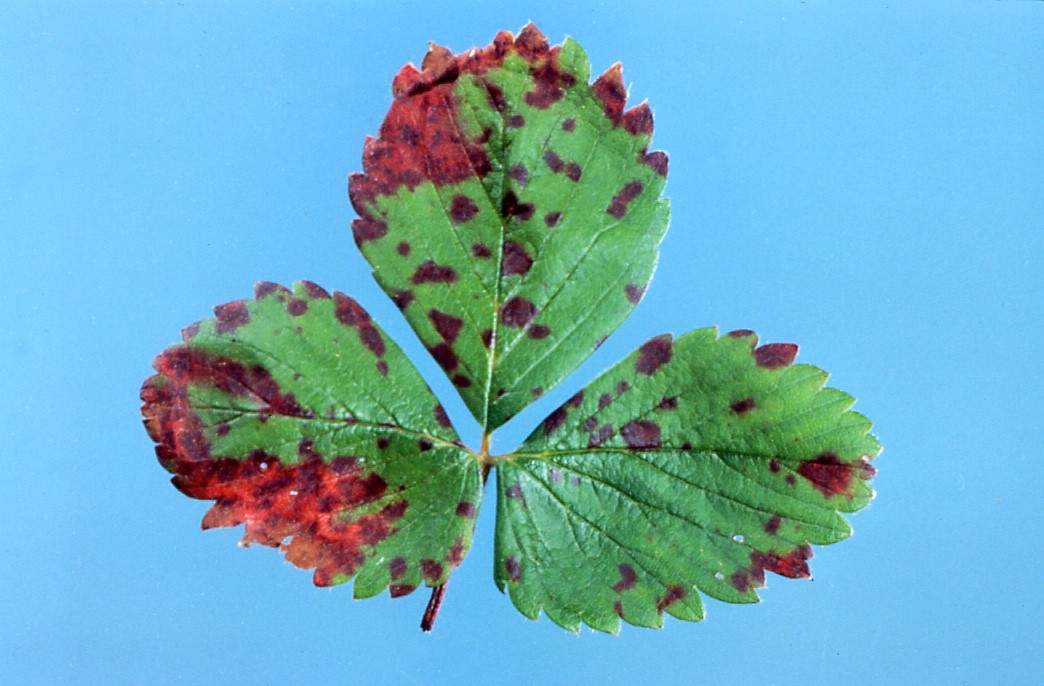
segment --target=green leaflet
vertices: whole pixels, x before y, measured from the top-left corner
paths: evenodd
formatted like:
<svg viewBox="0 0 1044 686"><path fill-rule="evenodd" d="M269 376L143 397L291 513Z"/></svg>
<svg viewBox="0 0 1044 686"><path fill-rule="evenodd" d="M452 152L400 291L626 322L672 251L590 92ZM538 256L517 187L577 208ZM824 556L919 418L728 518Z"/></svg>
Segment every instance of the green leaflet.
<svg viewBox="0 0 1044 686"><path fill-rule="evenodd" d="M648 152L653 118L645 103L624 113L626 95L618 64L589 86L589 64L580 46L572 40L552 49L536 30L524 30L515 41L501 36L488 48L455 58L435 47L425 60L425 73L406 67L395 80L396 97L377 138L366 141L363 173L352 176L349 190L360 217L353 226L355 238L381 286L395 299L408 321L456 386L472 413L488 431L498 427L573 371L633 310L651 277L669 215L668 202L660 197L668 168L665 154Z"/></svg>
<svg viewBox="0 0 1044 686"><path fill-rule="evenodd" d="M808 577L809 543L830 544L849 536L851 528L837 512L859 510L873 497L867 480L874 474L867 461L880 450L865 418L848 410L854 401L844 393L823 387L827 374L809 365L788 365L797 348L778 344L754 348L756 337L748 331L717 339L715 329L703 329L671 341L669 336L656 337L605 373L548 417L516 453L499 461L495 578L522 613L535 618L541 609L559 625L576 631L582 621L599 630L616 632L620 619L642 626L660 626L663 612L694 621L704 616L697 590L727 602L754 602L766 570L792 577Z"/></svg>
<svg viewBox="0 0 1044 686"><path fill-rule="evenodd" d="M665 613L689 621L703 618L702 594L729 602L754 602L767 572L807 578L812 544L836 543L851 533L841 513L858 511L872 499L870 460L881 450L865 417L849 411L853 398L823 386L828 375L815 367L794 364L796 345L761 345L749 330L718 337L713 328L653 338L550 414L514 454L489 456L489 434L578 367L641 300L654 268L670 210L661 195L667 171L667 155L649 151L653 118L646 103L625 111L626 93L618 64L590 84L587 57L572 39L553 48L531 23L516 37L502 31L489 46L458 55L433 45L419 71L409 64L394 79L395 98L376 138L365 141L363 173L350 176L354 239L384 287L484 428L479 451L462 446L442 407L411 363L353 299L307 282L257 285L254 300L223 304L157 358L142 391L144 420L160 461L186 496L215 502L203 519L204 528L245 525L244 541L280 548L294 565L313 569L318 586L354 580L355 596L407 595L423 582L435 588L421 627L431 629L450 575L469 549L485 478L497 468L496 581L523 614L536 619L541 610L560 626L616 632L621 622L660 627Z"/></svg>
<svg viewBox="0 0 1044 686"><path fill-rule="evenodd" d="M441 406L400 349L387 339L355 301L337 292L332 297L313 283L300 282L290 291L274 284L259 284L255 301L239 301L214 308L217 316L185 330L185 344L167 349L154 363L159 373L145 382L142 393L146 423L162 464L174 474L174 485L191 497L217 500L204 519L204 527L246 525L244 541L282 547L289 561L304 568L315 568L315 584L329 586L355 578L354 595L371 597L390 585L393 596L407 594L423 581L433 586L444 582L471 544L473 522L481 496L478 463L460 444Z"/></svg>

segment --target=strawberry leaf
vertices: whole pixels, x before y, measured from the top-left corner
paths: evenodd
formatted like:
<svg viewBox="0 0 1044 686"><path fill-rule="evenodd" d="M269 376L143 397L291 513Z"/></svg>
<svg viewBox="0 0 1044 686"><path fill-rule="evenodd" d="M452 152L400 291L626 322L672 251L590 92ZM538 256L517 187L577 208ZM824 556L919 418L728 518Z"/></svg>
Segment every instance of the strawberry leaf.
<svg viewBox="0 0 1044 686"><path fill-rule="evenodd" d="M549 415L514 454L490 456L490 433L576 369L639 302L652 274L670 210L661 192L668 168L665 154L649 151L653 119L646 103L625 111L626 93L617 64L590 85L588 60L574 41L553 48L532 24L516 37L502 31L490 46L458 55L433 45L419 71L409 64L394 78L394 102L379 132L364 145L364 172L350 178L354 237L377 278L458 390L484 431L478 452L463 447L445 412L411 363L353 299L310 284L258 284L254 299L220 305L212 318L185 329L182 343L162 352L142 390L144 422L176 487L190 497L216 501L204 517L203 528L245 525L244 542L282 548L290 563L314 570L318 586L354 580L354 596L405 595L424 582L434 589L421 626L430 629L444 597L448 576L468 551L485 478L497 468L496 582L526 617L544 612L562 627L617 631L621 622L660 627L665 613L688 621L703 618L702 594L733 603L754 602L767 572L807 578L812 544L833 544L852 533L842 514L863 508L872 498L870 460L881 450L865 417L849 411L853 398L823 386L828 375L815 367L794 364L796 345L762 344L747 330L719 338L713 328L652 339Z"/></svg>
<svg viewBox="0 0 1044 686"><path fill-rule="evenodd" d="M660 197L667 170L666 155L649 151L653 122L647 103L624 112L626 93L618 64L589 85L589 62L579 45L570 39L555 48L530 24L516 38L503 31L488 47L457 55L434 45L418 71L410 64L394 78L394 100L376 139L367 139L363 157L364 173L351 176L349 193L360 218L353 223L354 237L384 290L394 298L413 328L458 389L470 410L486 430L493 430L568 375L628 316L642 295L655 267L658 245L668 225L669 204Z"/></svg>
<svg viewBox="0 0 1044 686"><path fill-rule="evenodd" d="M399 348L384 335L355 301L336 291L332 297L315 284L300 281L291 291L275 284L258 284L255 300L234 302L214 308L217 316L184 330L185 344L171 347L155 360L156 375L147 380L142 391L144 419L162 464L174 474L173 485L190 497L217 501L204 517L203 528L246 525L243 542L282 548L291 563L315 570L314 582L322 587L355 579L355 597L373 596L390 586L392 596L408 594L420 584L441 585L470 547L473 523L481 497L478 462L460 443L441 406Z"/></svg>
<svg viewBox="0 0 1044 686"><path fill-rule="evenodd" d="M673 341L669 335L652 339L553 412L514 455L499 460L495 579L523 614L535 618L541 609L556 623L575 631L582 622L602 631L617 632L620 619L641 626L661 626L663 612L685 620L700 620L704 614L698 591L727 602L755 602L767 570L789 577L809 577L810 544L830 544L852 533L840 512L857 511L871 500L869 460L880 451L865 418L848 410L853 398L823 385L828 375L813 366L791 364L797 347L778 343L755 347L756 337L747 330L717 339L715 329L703 329Z"/></svg>

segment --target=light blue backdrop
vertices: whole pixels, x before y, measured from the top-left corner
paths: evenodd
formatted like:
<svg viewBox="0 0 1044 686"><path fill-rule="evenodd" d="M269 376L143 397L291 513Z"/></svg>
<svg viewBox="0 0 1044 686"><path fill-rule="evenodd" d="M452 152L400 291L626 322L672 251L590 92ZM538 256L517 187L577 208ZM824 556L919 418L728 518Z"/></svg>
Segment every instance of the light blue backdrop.
<svg viewBox="0 0 1044 686"><path fill-rule="evenodd" d="M228 684L1041 683L1041 588L1042 231L1044 227L1044 2L935 3L667 3L653 10L635 2L409 3L6 2L0 9L0 500L0 673L6 684ZM813 582L772 577L757 607L708 602L708 619L696 625L670 620L660 633L626 626L618 638L583 631L578 637L520 616L492 584L492 507L481 514L476 546L454 578L434 634L416 629L427 594L353 602L349 587L321 590L269 549L237 549L238 530L198 532L205 505L172 489L140 424L137 394L152 357L215 304L251 295L254 281L308 278L356 296L416 360L471 443L477 428L392 305L376 287L350 239L346 179L390 102L390 79L404 61L420 61L431 38L458 50L488 42L499 28L517 30L531 18L556 42L571 34L585 47L597 72L622 60L634 103L648 97L657 117L656 147L670 151L673 218L653 285L638 311L577 375L509 425L495 447L507 451L544 415L599 371L654 334L709 326L757 329L766 340L800 342L800 358L833 372L831 383L854 394L884 445L874 505L853 518L855 538L816 552Z"/></svg>

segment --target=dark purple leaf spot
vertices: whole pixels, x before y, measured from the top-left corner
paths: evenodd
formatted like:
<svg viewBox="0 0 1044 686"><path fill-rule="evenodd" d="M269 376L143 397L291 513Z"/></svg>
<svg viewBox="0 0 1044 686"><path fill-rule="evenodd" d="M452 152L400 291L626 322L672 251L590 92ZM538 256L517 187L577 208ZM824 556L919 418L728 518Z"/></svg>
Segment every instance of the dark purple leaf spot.
<svg viewBox="0 0 1044 686"><path fill-rule="evenodd" d="M463 560L464 554L464 545L462 537L458 536L447 555L446 558L447 563L454 567L459 566Z"/></svg>
<svg viewBox="0 0 1044 686"><path fill-rule="evenodd" d="M628 204L638 197L643 188L642 182L635 180L628 183L615 195L605 212L620 220L626 213Z"/></svg>
<svg viewBox="0 0 1044 686"><path fill-rule="evenodd" d="M377 370L381 375L386 377L388 375L389 369L388 365L386 361L381 359L376 362L375 366Z"/></svg>
<svg viewBox="0 0 1044 686"><path fill-rule="evenodd" d="M755 401L752 397L748 397L734 402L730 405L731 412L738 415L741 415L757 407Z"/></svg>
<svg viewBox="0 0 1044 686"><path fill-rule="evenodd" d="M792 364L798 352L798 346L793 344L775 343L761 346L752 351L757 365L767 369L775 369Z"/></svg>
<svg viewBox="0 0 1044 686"><path fill-rule="evenodd" d="M604 393L599 397L598 404L598 409L601 410L608 406L612 401L612 396L608 393Z"/></svg>
<svg viewBox="0 0 1044 686"><path fill-rule="evenodd" d="M228 434L231 429L231 425L227 422L222 422L215 427L215 433L219 436L224 436Z"/></svg>
<svg viewBox="0 0 1044 686"><path fill-rule="evenodd" d="M427 559L422 559L420 563L423 576L428 580L434 582L438 581L441 577L443 573L443 565L438 561Z"/></svg>
<svg viewBox="0 0 1044 686"><path fill-rule="evenodd" d="M557 173L562 171L564 167L564 162L554 151L548 150L544 152L542 157L544 162L553 173Z"/></svg>
<svg viewBox="0 0 1044 686"><path fill-rule="evenodd" d="M516 163L509 168L509 176L518 184L520 188L524 188L528 182L528 170L526 166L520 163Z"/></svg>
<svg viewBox="0 0 1044 686"><path fill-rule="evenodd" d="M582 169L578 163L574 162L568 162L565 167L565 174L572 182L578 182L582 175Z"/></svg>
<svg viewBox="0 0 1044 686"><path fill-rule="evenodd" d="M794 486L796 483L796 478L794 474L787 474L785 478L786 483L789 485Z"/></svg>
<svg viewBox="0 0 1044 686"><path fill-rule="evenodd" d="M429 311L428 316L439 336L445 341L450 344L455 343L464 322L459 318L435 309Z"/></svg>
<svg viewBox="0 0 1044 686"><path fill-rule="evenodd" d="M614 434L614 427L610 424L605 424L589 435L588 447L591 448L598 447L607 440Z"/></svg>
<svg viewBox="0 0 1044 686"><path fill-rule="evenodd" d="M638 287L633 284L627 284L625 287L625 293L627 300L633 304L638 304L641 300L645 291L645 287Z"/></svg>
<svg viewBox="0 0 1044 686"><path fill-rule="evenodd" d="M396 248L397 252L400 256L409 256L411 249L411 244L405 241L403 241L398 244Z"/></svg>
<svg viewBox="0 0 1044 686"><path fill-rule="evenodd" d="M586 419L581 427L584 431L589 433L595 430L598 424L598 420L595 416L591 416Z"/></svg>
<svg viewBox="0 0 1044 686"><path fill-rule="evenodd" d="M632 566L625 563L619 564L620 581L613 586L613 590L618 593L624 592L634 587L637 581L637 576Z"/></svg>
<svg viewBox="0 0 1044 686"><path fill-rule="evenodd" d="M531 394L533 398L538 398L542 396L544 392L543 387L537 387L531 389Z"/></svg>
<svg viewBox="0 0 1044 686"><path fill-rule="evenodd" d="M654 448L661 446L661 431L659 425L653 422L646 420L637 420L629 422L622 427L620 433L628 447L633 449Z"/></svg>
<svg viewBox="0 0 1044 686"><path fill-rule="evenodd" d="M454 224L460 224L468 221L474 218L480 210L472 199L464 195L455 195L451 201L450 214L451 219Z"/></svg>
<svg viewBox="0 0 1044 686"><path fill-rule="evenodd" d="M544 221L546 225L550 228L554 228L558 223L562 216L561 212L548 212L544 217Z"/></svg>
<svg viewBox="0 0 1044 686"><path fill-rule="evenodd" d="M781 468L780 464L778 460L772 457L769 462L769 468L771 472L776 473L780 472Z"/></svg>
<svg viewBox="0 0 1044 686"><path fill-rule="evenodd" d="M547 326L541 325L535 325L530 327L527 333L529 338L538 340L546 338L551 332Z"/></svg>
<svg viewBox="0 0 1044 686"><path fill-rule="evenodd" d="M492 343L493 333L492 329L485 329L480 333L481 340L485 348L489 349Z"/></svg>
<svg viewBox="0 0 1044 686"><path fill-rule="evenodd" d="M584 396L584 391L585 390L581 389L567 400L566 404L574 408L579 408L583 402Z"/></svg>
<svg viewBox="0 0 1044 686"><path fill-rule="evenodd" d="M500 313L502 322L507 326L514 328L521 328L529 324L536 315L537 309L534 304L520 297L516 296L507 301L501 308Z"/></svg>
<svg viewBox="0 0 1044 686"><path fill-rule="evenodd" d="M416 590L416 586L411 584L389 584L389 593L392 598L402 597L408 595Z"/></svg>
<svg viewBox="0 0 1044 686"><path fill-rule="evenodd" d="M621 601L615 600L613 606L614 611L619 617L623 618L624 614L624 610Z"/></svg>
<svg viewBox="0 0 1044 686"><path fill-rule="evenodd" d="M472 384L472 380L468 377L462 374L457 374L452 377L451 381L454 385L459 388L469 388Z"/></svg>
<svg viewBox="0 0 1044 686"><path fill-rule="evenodd" d="M516 114L508 117L504 124L508 128L522 128L525 124L525 120L523 116L518 114Z"/></svg>
<svg viewBox="0 0 1044 686"><path fill-rule="evenodd" d="M804 545L785 555L781 555L773 551L764 552L757 550L752 551L750 556L751 562L750 568L738 570L730 577L730 581L734 587L741 592L745 592L753 588L764 585L766 570L790 578L809 578L810 570L807 562L812 556L811 547Z"/></svg>
<svg viewBox="0 0 1044 686"><path fill-rule="evenodd" d="M476 243L471 246L471 253L477 258L486 259L491 257L492 253L488 247L481 243Z"/></svg>
<svg viewBox="0 0 1044 686"><path fill-rule="evenodd" d="M387 226L385 222L376 219L368 215L366 215L353 221L352 226L353 237L357 245L361 247L366 241L377 240L383 237L387 234Z"/></svg>
<svg viewBox="0 0 1044 686"><path fill-rule="evenodd" d="M592 85L592 89L601 102L606 115L615 126L620 122L626 100L626 88L623 82L621 66L617 63L605 71Z"/></svg>
<svg viewBox="0 0 1044 686"><path fill-rule="evenodd" d="M502 204L502 215L507 218L516 217L522 221L528 220L534 212L534 205L531 203L520 203L514 191L508 191L505 195Z"/></svg>
<svg viewBox="0 0 1044 686"><path fill-rule="evenodd" d="M507 106L502 90L494 84L485 80L481 81L485 86L490 104L496 111L503 112Z"/></svg>
<svg viewBox="0 0 1044 686"><path fill-rule="evenodd" d="M456 515L468 519L474 519L477 514L477 508L473 503L461 501L458 504L456 508Z"/></svg>
<svg viewBox="0 0 1044 686"><path fill-rule="evenodd" d="M686 451L690 451L694 448L690 442L684 442L682 445L682 450Z"/></svg>
<svg viewBox="0 0 1044 686"><path fill-rule="evenodd" d="M651 153L641 153L639 157L639 161L653 169L656 174L662 177L668 176L668 168L669 164L667 155L661 151L655 151Z"/></svg>
<svg viewBox="0 0 1044 686"><path fill-rule="evenodd" d="M307 280L300 282L308 294L313 300L324 299L330 299L331 297L329 293L323 288L313 282Z"/></svg>
<svg viewBox="0 0 1044 686"><path fill-rule="evenodd" d="M391 580L395 581L405 575L408 567L407 562L403 557L395 557L389 563L389 569Z"/></svg>
<svg viewBox="0 0 1044 686"><path fill-rule="evenodd" d="M270 282L258 282L255 286L255 298L259 300L268 297L274 293L278 295L279 301L284 303L290 292L282 285Z"/></svg>
<svg viewBox="0 0 1044 686"><path fill-rule="evenodd" d="M433 447L432 442L426 439L418 439L418 448L421 452L425 452L430 451Z"/></svg>
<svg viewBox="0 0 1044 686"><path fill-rule="evenodd" d="M687 596L688 591L685 587L677 585L667 586L665 595L657 604L657 610L662 613L664 611L676 602L683 600Z"/></svg>
<svg viewBox="0 0 1044 686"><path fill-rule="evenodd" d="M427 260L419 266L412 276L410 281L416 285L427 283L452 283L456 281L457 275L455 269L450 266L442 266L438 265L432 260Z"/></svg>
<svg viewBox="0 0 1044 686"><path fill-rule="evenodd" d="M240 300L216 306L214 310L216 317L215 332L220 335L232 333L242 326L248 323L250 319L250 315L245 301Z"/></svg>
<svg viewBox="0 0 1044 686"><path fill-rule="evenodd" d="M852 477L854 469L851 465L843 463L834 452L825 452L818 455L812 460L803 461L798 467L797 471L825 496L829 497L837 495L850 494Z"/></svg>
<svg viewBox="0 0 1044 686"><path fill-rule="evenodd" d="M545 437L556 431L563 423L567 416L567 410L563 407L559 407L548 415L542 424Z"/></svg>
<svg viewBox="0 0 1044 686"><path fill-rule="evenodd" d="M647 103L644 102L623 114L622 123L624 129L634 136L647 135L653 133L653 117L650 109Z"/></svg>
<svg viewBox="0 0 1044 686"><path fill-rule="evenodd" d="M301 316L307 312L308 308L308 304L305 300L297 298L291 298L287 305L287 311L292 316Z"/></svg>
<svg viewBox="0 0 1044 686"><path fill-rule="evenodd" d="M413 292L408 290L400 290L393 293L392 298L393 302L400 310L404 310L415 298Z"/></svg>
<svg viewBox="0 0 1044 686"><path fill-rule="evenodd" d="M678 400L676 395L672 397L664 397L658 405L657 407L662 410L675 410L678 406Z"/></svg>
<svg viewBox="0 0 1044 686"><path fill-rule="evenodd" d="M521 503L523 507L527 506L526 500L524 494L518 481L515 481L507 487L505 493L508 498L521 500Z"/></svg>
<svg viewBox="0 0 1044 686"><path fill-rule="evenodd" d="M575 118L569 118L562 122L562 129L567 132L573 132L576 127L576 122Z"/></svg>
<svg viewBox="0 0 1044 686"><path fill-rule="evenodd" d="M454 371L460 363L452 347L446 342L440 342L442 343L427 349L435 359L439 366L448 372Z"/></svg>
<svg viewBox="0 0 1044 686"><path fill-rule="evenodd" d="M645 375L652 375L662 366L670 361L672 357L672 340L669 333L652 339L641 346L636 363L636 372Z"/></svg>
<svg viewBox="0 0 1044 686"><path fill-rule="evenodd" d="M528 273L532 265L533 260L523 246L513 241L506 241L504 245L504 249L501 266L501 272L503 276L516 275L524 275Z"/></svg>
<svg viewBox="0 0 1044 686"><path fill-rule="evenodd" d="M781 524L781 519L779 515L774 515L765 523L764 528L765 532L773 536L777 534Z"/></svg>
<svg viewBox="0 0 1044 686"><path fill-rule="evenodd" d="M513 582L518 582L521 577L521 571L520 564L514 556L508 556L505 560L505 570L509 578Z"/></svg>
<svg viewBox="0 0 1044 686"><path fill-rule="evenodd" d="M451 428L452 424L445 410L441 404L436 404L434 408L434 415L438 425L444 428Z"/></svg>
<svg viewBox="0 0 1044 686"><path fill-rule="evenodd" d="M629 384L626 380L622 380L616 384L615 389L618 396L628 391L630 387Z"/></svg>
<svg viewBox="0 0 1044 686"><path fill-rule="evenodd" d="M524 99L527 105L540 109L546 109L564 96L564 89L573 86L576 81L572 75L560 69L556 60L550 59L539 63L536 67L529 70L534 82L534 90L526 93ZM524 31L519 36L520 40L523 35Z"/></svg>
<svg viewBox="0 0 1044 686"><path fill-rule="evenodd" d="M726 335L733 338L737 338L756 337L756 333L754 331L747 329L739 329L731 331Z"/></svg>
<svg viewBox="0 0 1044 686"><path fill-rule="evenodd" d="M376 445L379 450L383 450L387 448L390 443L389 439L385 436L381 436L376 438Z"/></svg>

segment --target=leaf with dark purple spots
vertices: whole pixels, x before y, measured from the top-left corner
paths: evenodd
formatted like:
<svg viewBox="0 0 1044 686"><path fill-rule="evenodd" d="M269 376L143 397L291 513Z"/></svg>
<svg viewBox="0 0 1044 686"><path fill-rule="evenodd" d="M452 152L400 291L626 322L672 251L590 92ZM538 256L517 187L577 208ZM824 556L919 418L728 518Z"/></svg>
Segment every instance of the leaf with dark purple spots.
<svg viewBox="0 0 1044 686"><path fill-rule="evenodd" d="M354 595L364 598L390 588L393 596L405 595L422 583L443 584L449 570L422 567L424 560L462 556L471 542L471 525L453 514L462 493L479 502L481 478L477 464L460 442L427 386L399 348L386 339L359 304L341 293L328 294L314 284L296 283L292 290L273 284L258 284L254 299L216 308L217 318L200 322L195 337L162 353L154 362L157 373L146 381L141 391L145 424L161 464L174 475L173 484L189 497L215 501L203 519L204 528L245 525L243 541L281 549L293 565L312 570L314 583L325 587L354 579ZM426 464L407 464L396 457L420 435L429 445L437 473ZM306 347L278 333L299 326L310 343ZM345 428L332 433L329 421L340 421ZM360 335L343 335L347 325Z"/></svg>
<svg viewBox="0 0 1044 686"><path fill-rule="evenodd" d="M657 336L611 368L551 414L515 453L498 461L498 480L506 494L526 493L526 510L498 507L497 535L499 559L528 560L526 577L513 581L500 574L496 579L523 613L533 617L539 610L564 627L575 630L581 623L615 633L621 620L642 626L660 626L663 614L693 621L703 617L701 594L730 602L754 602L768 572L795 579L810 576L811 545L833 544L851 534L840 513L858 510L872 499L870 461L880 449L868 432L869 422L847 410L853 401L846 394L823 386L827 375L808 365L765 366L754 353L757 337L751 332L719 337L715 329L702 329L677 337ZM552 556L542 551L550 532L569 532L554 540ZM582 581L572 582L574 569L584 569ZM817 440L792 441L799 433Z"/></svg>
<svg viewBox="0 0 1044 686"><path fill-rule="evenodd" d="M550 391L592 354L596 342L618 327L631 312L650 281L669 215L669 204L662 197L666 171L648 163L649 156L667 156L650 150L654 119L647 104L629 108L619 64L593 83L584 51L570 38L555 47L531 24L516 36L502 31L489 46L457 53L433 44L419 67L405 66L393 80L393 100L377 136L365 141L362 172L350 175L349 196L359 216L354 228L359 247L378 279L429 351L444 342L426 314L436 309L464 322L452 350L458 365L442 364L475 419L492 431L535 401L534 387ZM610 300L603 295L624 291L626 298ZM496 394L500 388L520 388L528 391Z"/></svg>
<svg viewBox="0 0 1044 686"><path fill-rule="evenodd" d="M278 548L298 567L313 569L316 585L354 582L354 596L405 595L425 584L434 589L420 625L430 631L445 595L447 578L468 554L486 477L496 469L495 581L523 614L576 630L583 624L614 633L622 623L660 627L666 614L686 621L703 618L703 595L731 602L753 602L768 573L791 578L809 577L812 546L837 542L851 533L842 515L868 504L878 445L847 395L825 387L825 372L795 363L796 345L759 342L751 330L720 337L711 329L654 337L553 410L514 454L491 455L491 433L565 379L622 323L646 293L670 213L664 189L668 156L650 148L654 117L647 103L629 107L621 66L616 63L592 83L586 55L572 39L554 46L530 23L517 36L501 31L490 45L460 53L432 44L418 68L408 64L393 79L391 105L377 135L363 142L363 171L349 176L353 237L374 274L481 426L480 448L463 447L444 408L402 352L355 299L304 281L289 289L267 282L256 285L254 298L215 307L215 317L183 329L184 342L161 353L142 391L146 427L175 486L191 498L215 501L203 519L204 528L245 525L243 541Z"/></svg>

